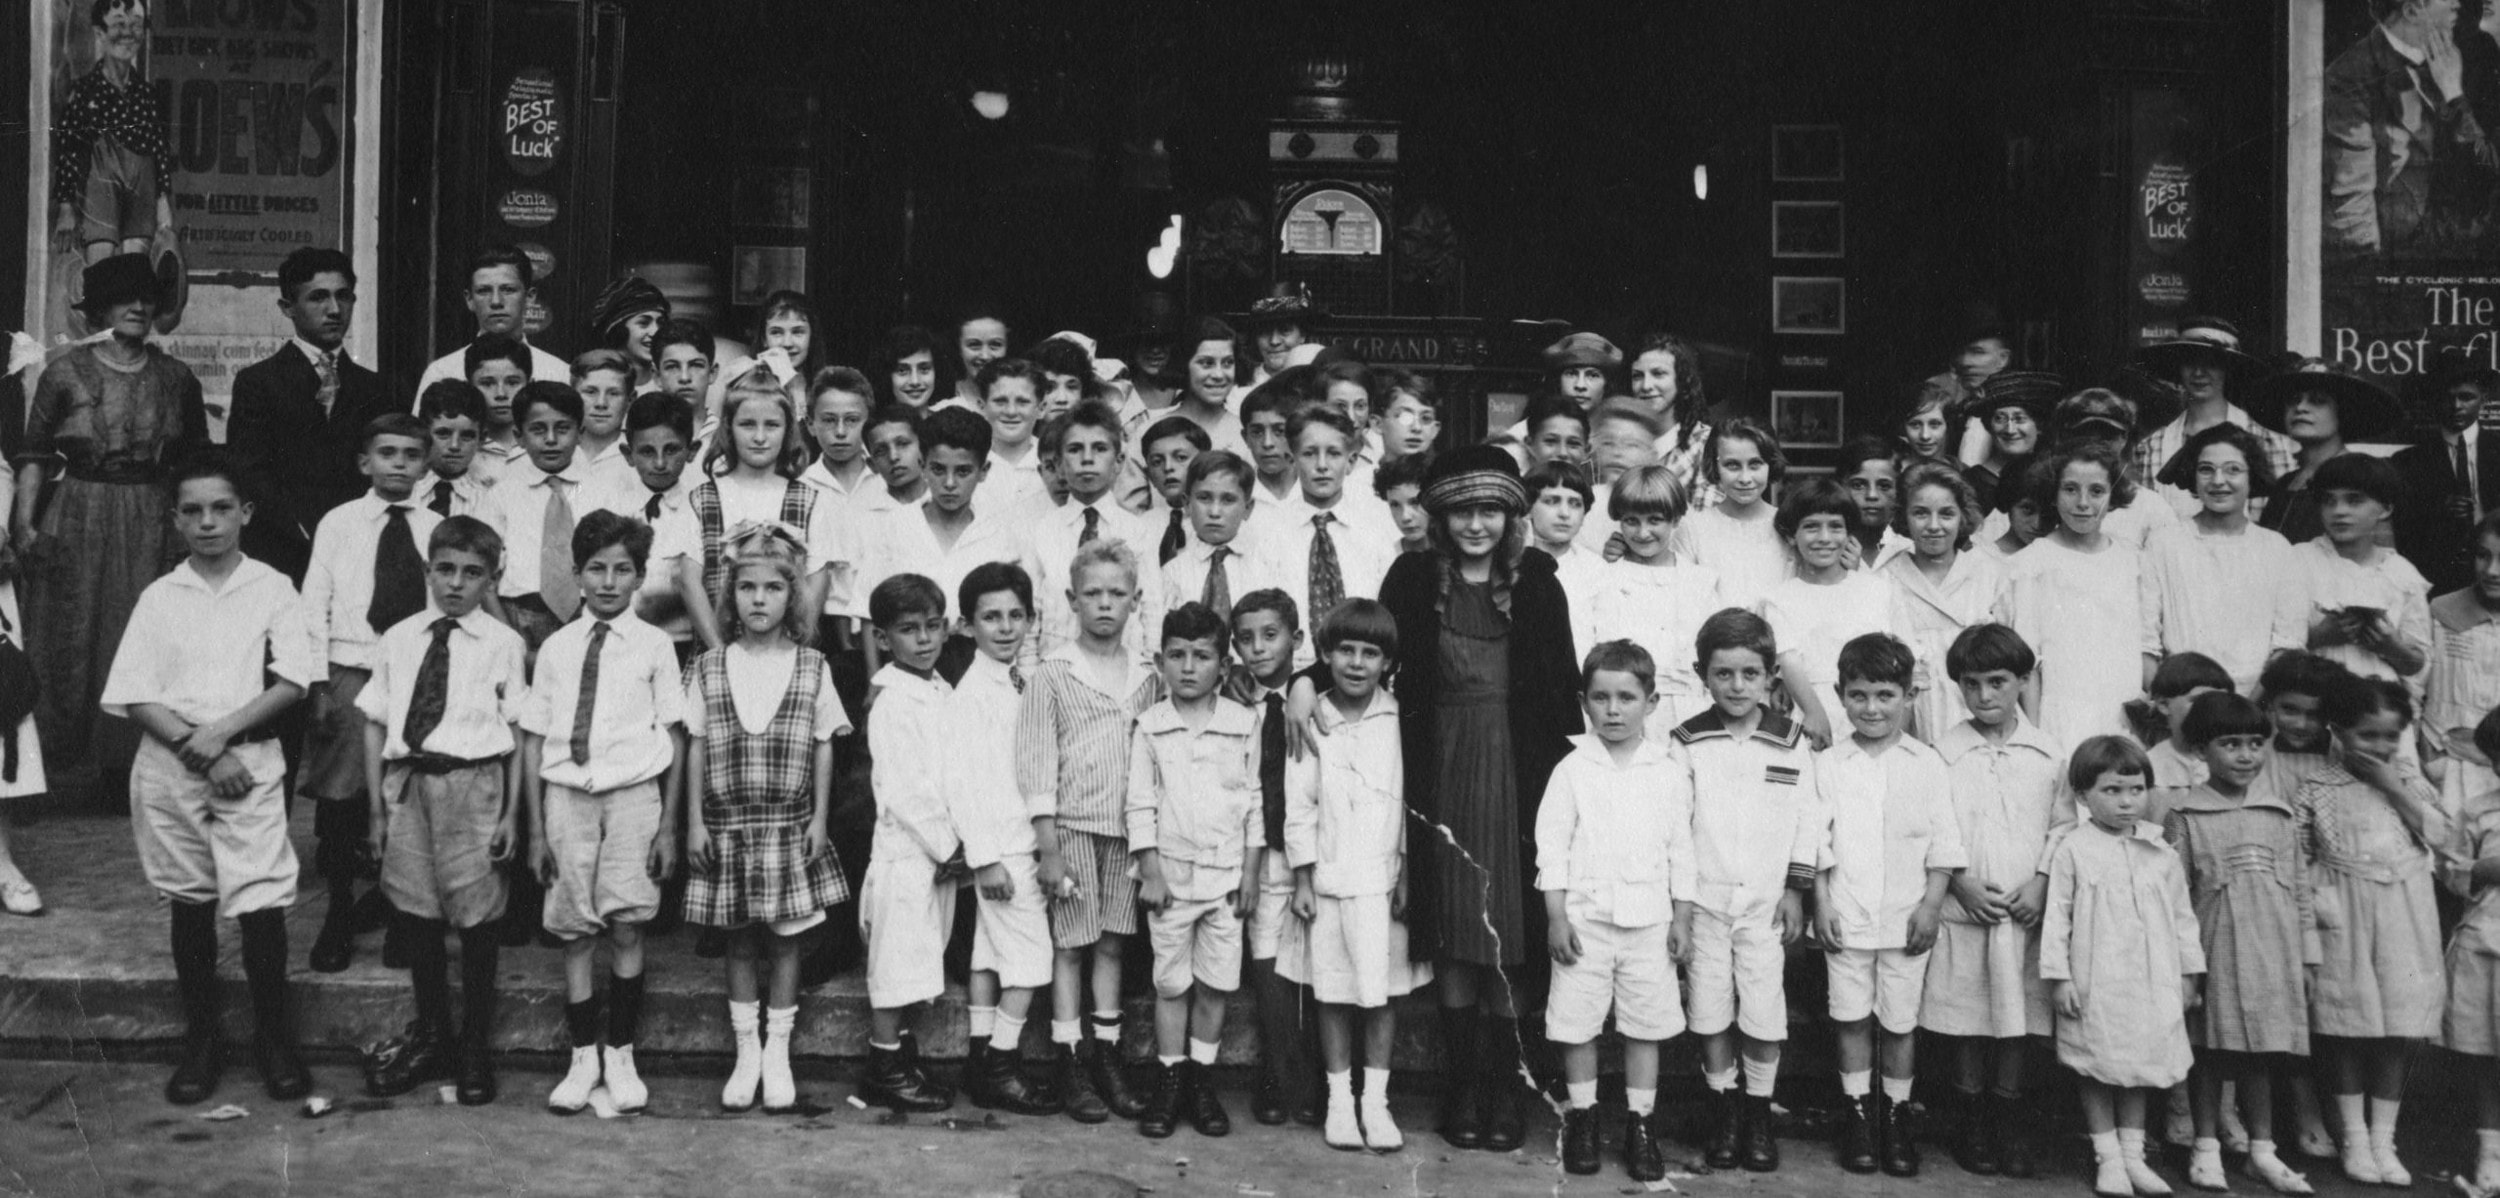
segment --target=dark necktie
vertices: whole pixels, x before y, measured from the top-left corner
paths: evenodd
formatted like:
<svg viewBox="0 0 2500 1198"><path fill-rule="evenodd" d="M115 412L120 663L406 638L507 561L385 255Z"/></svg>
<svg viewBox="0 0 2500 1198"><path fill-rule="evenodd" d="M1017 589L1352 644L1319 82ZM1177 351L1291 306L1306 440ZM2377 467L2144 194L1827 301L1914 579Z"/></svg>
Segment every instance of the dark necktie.
<svg viewBox="0 0 2500 1198"><path fill-rule="evenodd" d="M643 509L645 522L655 522L660 517L664 492L654 491L649 496Z"/></svg>
<svg viewBox="0 0 2500 1198"><path fill-rule="evenodd" d="M446 710L449 684L450 637L458 621L446 616L433 621L431 641L417 673L402 738L410 754L422 752L425 739L439 726Z"/></svg>
<svg viewBox="0 0 2500 1198"><path fill-rule="evenodd" d="M316 397L325 418L332 414L338 394L340 378L338 367L339 354L335 350L317 354L315 363L318 382Z"/></svg>
<svg viewBox="0 0 2500 1198"><path fill-rule="evenodd" d="M1228 546L1216 546L1210 550L1208 571L1202 593L1202 603L1229 622L1231 609L1231 596L1225 558L1232 553Z"/></svg>
<svg viewBox="0 0 2500 1198"><path fill-rule="evenodd" d="M1272 851L1284 851L1286 743L1285 712L1281 692L1271 692L1265 697L1261 733L1259 776L1267 848Z"/></svg>
<svg viewBox="0 0 2500 1198"><path fill-rule="evenodd" d="M1011 664L1008 668L1009 678L1017 693L1021 695L1026 691L1026 680L1019 667Z"/></svg>
<svg viewBox="0 0 2500 1198"><path fill-rule="evenodd" d="M431 498L427 506L437 515L447 518L452 514L451 509L455 488L454 483L448 479L439 479L434 485Z"/></svg>
<svg viewBox="0 0 2500 1198"><path fill-rule="evenodd" d="M1159 564L1167 564L1184 548L1186 541L1183 509L1176 507L1171 510L1169 521L1159 546Z"/></svg>
<svg viewBox="0 0 2500 1198"><path fill-rule="evenodd" d="M2460 433L2452 448L2457 491L2472 500L2478 498L2472 475L2468 440ZM2479 511L2479 502L2473 506Z"/></svg>
<svg viewBox="0 0 2500 1198"><path fill-rule="evenodd" d="M425 563L415 543L409 521L409 508L401 503L387 506L386 521L377 543L373 591L366 615L369 626L377 636L425 608Z"/></svg>
<svg viewBox="0 0 2500 1198"><path fill-rule="evenodd" d="M587 765L590 755L591 733L600 672L601 655L611 627L606 620L594 622L581 673L570 739L570 757L575 765Z"/></svg>
<svg viewBox="0 0 2500 1198"><path fill-rule="evenodd" d="M1098 509L1089 506L1082 510L1083 522L1078 544L1082 546L1096 540L1099 535L1100 513Z"/></svg>
<svg viewBox="0 0 2500 1198"><path fill-rule="evenodd" d="M1313 517L1314 532L1310 547L1308 597L1311 605L1304 617L1313 627L1344 598L1344 581L1335 545L1328 528L1332 515L1323 511Z"/></svg>

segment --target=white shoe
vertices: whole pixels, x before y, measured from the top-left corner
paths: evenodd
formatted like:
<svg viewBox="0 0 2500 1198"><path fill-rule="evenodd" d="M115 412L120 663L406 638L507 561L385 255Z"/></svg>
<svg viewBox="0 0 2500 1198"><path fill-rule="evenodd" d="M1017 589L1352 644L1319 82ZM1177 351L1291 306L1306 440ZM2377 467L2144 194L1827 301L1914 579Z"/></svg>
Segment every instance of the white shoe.
<svg viewBox="0 0 2500 1198"><path fill-rule="evenodd" d="M2500 1193L2500 1156L2484 1155L2479 1159L2473 1183L2475 1189L2484 1194Z"/></svg>
<svg viewBox="0 0 2500 1198"><path fill-rule="evenodd" d="M648 1089L639 1077L634 1060L634 1046L601 1048L601 1059L605 1083L616 1109L621 1113L640 1113L648 1104Z"/></svg>
<svg viewBox="0 0 2500 1198"><path fill-rule="evenodd" d="M2296 1142L2296 1149L2300 1154L2313 1159L2331 1159L2339 1156L2336 1139L2322 1126L2310 1128L2305 1128L2300 1132Z"/></svg>
<svg viewBox="0 0 2500 1198"><path fill-rule="evenodd" d="M2238 1110L2234 1104L2230 1092L2233 1087L2226 1084L2223 1104L2220 1111L2219 1126L2219 1138L2224 1151L2232 1155L2246 1155L2250 1152L2251 1137Z"/></svg>
<svg viewBox="0 0 2500 1198"><path fill-rule="evenodd" d="M2341 1151L2341 1165L2348 1178L2356 1183L2374 1185L2383 1183L2383 1175L2377 1160L2364 1135L2357 1133L2346 1135Z"/></svg>
<svg viewBox="0 0 2500 1198"><path fill-rule="evenodd" d="M2394 1143L2390 1140L2373 1140L2370 1147L2382 1184L2392 1187L2404 1188L2412 1186L2412 1177L2399 1158Z"/></svg>
<svg viewBox="0 0 2500 1198"><path fill-rule="evenodd" d="M1400 1150L1404 1143L1402 1134L1395 1122L1385 1095L1375 1096L1367 1093L1360 1101L1360 1119L1363 1145L1376 1153L1388 1153Z"/></svg>
<svg viewBox="0 0 2500 1198"><path fill-rule="evenodd" d="M5 910L8 914L24 916L39 916L45 911L39 894L31 883L21 877L0 882L0 910Z"/></svg>
<svg viewBox="0 0 2500 1198"><path fill-rule="evenodd" d="M1332 1096L1327 1105L1323 1131L1324 1142L1333 1149L1344 1151L1354 1151L1365 1148L1364 1129L1358 1120L1355 1102L1349 1097L1341 1100Z"/></svg>
<svg viewBox="0 0 2500 1198"><path fill-rule="evenodd" d="M2212 1192L2227 1192L2229 1188L2227 1175L2219 1147L2217 1146L2209 1151L2199 1150L2192 1155L2187 1174L2188 1185L2198 1190Z"/></svg>
<svg viewBox="0 0 2500 1198"><path fill-rule="evenodd" d="M2093 1189L2095 1194L2107 1198L2131 1198L2134 1192L2126 1166L2122 1158L2116 1155L2098 1157Z"/></svg>
<svg viewBox="0 0 2500 1198"><path fill-rule="evenodd" d="M725 1111L744 1111L753 1108L757 1102L762 1060L762 1050L758 1027L758 1004L731 1002L731 1022L737 1055L733 1069L722 1090L720 1104Z"/></svg>
<svg viewBox="0 0 2500 1198"><path fill-rule="evenodd" d="M2293 1170L2274 1153L2251 1154L2246 1166L2248 1176L2267 1185L2278 1194L2293 1195L2310 1195L2316 1192L2306 1180L2305 1176Z"/></svg>
<svg viewBox="0 0 2500 1198"><path fill-rule="evenodd" d="M601 1050L596 1045L574 1047L568 1072L548 1095L546 1104L549 1110L564 1115L577 1114L589 1105L591 1092L600 1083L602 1075Z"/></svg>
<svg viewBox="0 0 2500 1198"><path fill-rule="evenodd" d="M2168 1183L2141 1157L2122 1156L2122 1164L2129 1184L2135 1194L2159 1198L2175 1193Z"/></svg>
<svg viewBox="0 0 2500 1198"><path fill-rule="evenodd" d="M761 1066L761 1103L767 1113L786 1112L797 1104L797 1093L790 1063L790 1047L796 1012L794 1008L766 1011Z"/></svg>

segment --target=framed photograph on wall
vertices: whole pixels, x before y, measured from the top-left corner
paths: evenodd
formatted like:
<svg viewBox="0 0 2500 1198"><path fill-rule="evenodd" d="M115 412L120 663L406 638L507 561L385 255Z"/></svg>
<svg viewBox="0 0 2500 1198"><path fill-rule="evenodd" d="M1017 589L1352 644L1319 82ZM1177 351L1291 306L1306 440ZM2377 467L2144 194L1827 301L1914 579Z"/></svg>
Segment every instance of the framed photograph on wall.
<svg viewBox="0 0 2500 1198"><path fill-rule="evenodd" d="M1772 205L1772 257L1777 258L1839 258L1845 256L1844 204L1837 201L1775 201Z"/></svg>
<svg viewBox="0 0 2500 1198"><path fill-rule="evenodd" d="M1839 391L1776 391L1771 392L1771 430L1785 449L1836 448L1840 445L1843 413L1843 393Z"/></svg>
<svg viewBox="0 0 2500 1198"><path fill-rule="evenodd" d="M1772 130L1772 179L1776 182L1842 182L1845 177L1845 159L1842 127L1835 124L1820 125L1775 125Z"/></svg>
<svg viewBox="0 0 2500 1198"><path fill-rule="evenodd" d="M1780 334L1836 335L1846 333L1845 280L1838 277L1807 277L1775 276L1772 280L1772 309L1773 331Z"/></svg>

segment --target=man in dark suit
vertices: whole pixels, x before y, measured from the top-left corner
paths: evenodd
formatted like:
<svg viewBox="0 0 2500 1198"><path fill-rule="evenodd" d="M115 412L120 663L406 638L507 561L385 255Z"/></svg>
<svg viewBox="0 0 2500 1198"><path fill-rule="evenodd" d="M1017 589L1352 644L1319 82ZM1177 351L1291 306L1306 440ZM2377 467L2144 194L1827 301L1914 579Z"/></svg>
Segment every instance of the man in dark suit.
<svg viewBox="0 0 2500 1198"><path fill-rule="evenodd" d="M244 532L244 550L303 584L314 530L325 513L363 493L369 485L357 466L362 428L374 417L405 407L391 404L380 376L346 358L342 345L356 305L356 280L349 257L336 249L306 248L293 251L280 266L278 306L294 326L291 341L270 357L241 370L235 376L227 423L227 447L256 494L256 517Z"/></svg>
<svg viewBox="0 0 2500 1198"><path fill-rule="evenodd" d="M2377 25L2327 65L2324 83L2325 248L2329 259L2454 257L2474 252L2494 175L2493 149L2465 99L2462 58L2453 38L2457 0L2369 0Z"/></svg>
<svg viewBox="0 0 2500 1198"><path fill-rule="evenodd" d="M2395 464L2413 488L2413 501L2397 513L2396 533L2399 551L2431 581L2433 595L2470 585L2473 574L2473 530L2483 517L2500 508L2500 422L2500 396L2500 371L2451 349L2431 379L2435 406L2443 422L2440 433L2394 455Z"/></svg>

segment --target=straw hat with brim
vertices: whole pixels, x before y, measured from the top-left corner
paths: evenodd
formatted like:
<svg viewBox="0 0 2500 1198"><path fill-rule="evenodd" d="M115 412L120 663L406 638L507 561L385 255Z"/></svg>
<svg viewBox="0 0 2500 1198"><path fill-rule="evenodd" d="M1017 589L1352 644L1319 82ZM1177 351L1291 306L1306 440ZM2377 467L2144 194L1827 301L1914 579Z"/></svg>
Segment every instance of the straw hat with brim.
<svg viewBox="0 0 2500 1198"><path fill-rule="evenodd" d="M2251 417L2264 427L2277 432L2286 432L2286 411L2293 400L2303 393L2321 393L2335 400L2341 439L2348 443L2381 439L2402 430L2410 420L2401 403L2388 390L2321 359L2309 358L2296 367L2273 375L2249 387L2241 398Z"/></svg>
<svg viewBox="0 0 2500 1198"><path fill-rule="evenodd" d="M160 278L144 253L126 253L111 256L86 266L83 270L78 310L93 320L112 307L139 300L161 300Z"/></svg>
<svg viewBox="0 0 2500 1198"><path fill-rule="evenodd" d="M1306 287L1296 284L1276 284L1269 296L1255 302L1250 311L1237 319L1234 323L1246 331L1281 324L1298 324L1306 327L1328 318L1328 314L1314 304Z"/></svg>
<svg viewBox="0 0 2500 1198"><path fill-rule="evenodd" d="M2157 376L2172 376L2184 365L2203 356L2220 357L2229 373L2262 371L2263 362L2244 351L2240 331L2228 321L2211 317L2191 316L2183 320L2179 332L2171 339L2143 347L2138 353L2138 361Z"/></svg>
<svg viewBox="0 0 2500 1198"><path fill-rule="evenodd" d="M1983 385L1977 398L1968 406L1967 414L1984 422L1992 413L2004 407L2020 407L2027 411L2037 424L2045 428L2055 404L2069 389L2063 378L2049 371L2008 371L1998 372Z"/></svg>

